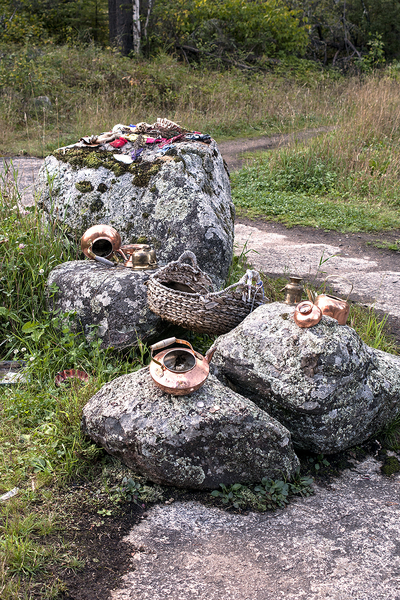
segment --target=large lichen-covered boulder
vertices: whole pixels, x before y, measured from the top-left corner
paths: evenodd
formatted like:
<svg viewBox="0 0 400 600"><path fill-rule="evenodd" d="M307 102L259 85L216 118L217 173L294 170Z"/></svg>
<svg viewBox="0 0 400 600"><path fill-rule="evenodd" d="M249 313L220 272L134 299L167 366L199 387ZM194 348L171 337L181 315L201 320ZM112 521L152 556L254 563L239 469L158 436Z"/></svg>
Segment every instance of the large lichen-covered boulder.
<svg viewBox="0 0 400 600"><path fill-rule="evenodd" d="M393 419L400 411L400 358L368 347L351 327L339 325L336 320L324 316L318 325L307 329L300 329L293 320L294 308L285 304L273 303L256 309L235 329L216 340L213 361L214 374L237 391L246 396L282 423L291 432L294 446L320 453L333 453L363 442Z"/></svg>
<svg viewBox="0 0 400 600"><path fill-rule="evenodd" d="M101 338L103 347L123 348L137 345L138 340L151 340L165 329L166 324L150 311L147 302L147 288L145 283L153 271L136 271L122 266L108 267L94 261L85 260L68 262L59 265L50 273L47 282L47 293L49 309L54 312L66 313L74 312L74 322L78 331L83 331L87 339Z"/></svg>
<svg viewBox="0 0 400 600"><path fill-rule="evenodd" d="M232 258L233 248L234 206L231 199L229 178L216 143L212 141L209 145L199 142L183 142L174 144L163 156L154 149L146 148L135 162L126 165L115 158L121 155L98 149L75 147L58 150L46 158L37 178L36 189L40 196L39 204L51 218L63 224L74 238L78 240L89 227L102 223L111 225L119 232L124 243L150 243L154 245L159 260L165 262L177 259L184 250L194 251L201 268L210 275L217 287L221 286L226 278Z"/></svg>
<svg viewBox="0 0 400 600"><path fill-rule="evenodd" d="M120 377L105 385L91 399L83 409L83 429L94 441L104 447L107 452L117 457L126 465L156 483L198 489L216 488L220 483L229 484L240 482L258 482L265 476L273 478L290 477L300 465L293 451L289 431L250 401L222 385L218 380L210 376L202 388L187 396L171 396L155 386L147 368L131 374Z"/></svg>

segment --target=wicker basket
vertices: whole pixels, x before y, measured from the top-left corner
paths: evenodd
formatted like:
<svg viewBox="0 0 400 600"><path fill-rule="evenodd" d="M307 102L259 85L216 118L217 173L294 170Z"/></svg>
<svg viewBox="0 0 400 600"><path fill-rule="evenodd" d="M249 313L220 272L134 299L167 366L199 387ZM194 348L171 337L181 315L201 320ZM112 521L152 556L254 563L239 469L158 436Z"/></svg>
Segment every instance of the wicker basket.
<svg viewBox="0 0 400 600"><path fill-rule="evenodd" d="M258 272L249 270L238 282L219 292L213 292L211 278L199 269L195 255L189 251L185 251L177 260L166 265L151 276L147 283L148 289L147 294L149 307L158 316L168 321L192 331L214 335L226 333L234 328L255 308L264 302L263 288ZM193 265L185 263L189 259ZM256 285L251 284L254 278Z"/></svg>

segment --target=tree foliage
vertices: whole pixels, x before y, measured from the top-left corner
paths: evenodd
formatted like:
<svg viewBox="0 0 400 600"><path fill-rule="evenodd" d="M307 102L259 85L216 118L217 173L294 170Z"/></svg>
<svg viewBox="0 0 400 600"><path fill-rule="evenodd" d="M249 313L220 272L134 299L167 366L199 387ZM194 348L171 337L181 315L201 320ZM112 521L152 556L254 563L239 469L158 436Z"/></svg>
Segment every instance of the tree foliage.
<svg viewBox="0 0 400 600"><path fill-rule="evenodd" d="M40 43L51 41L58 43L72 43L77 41L90 42L88 41L106 42L108 37L108 25L107 0L0 0L0 39L5 42L17 43L24 42L28 40L34 43Z"/></svg>
<svg viewBox="0 0 400 600"><path fill-rule="evenodd" d="M326 64L345 67L367 57L367 64L382 62L382 58L391 59L400 57L400 0L288 0L288 5L297 10L301 10L303 22L308 22L310 29L308 52L309 56Z"/></svg>
<svg viewBox="0 0 400 600"><path fill-rule="evenodd" d="M245 56L250 54L259 55L266 53L272 56L280 52L304 54L307 43L307 27L299 23L300 11L291 9L281 0L157 0L153 13L152 34L149 39L149 45L166 44L177 47L186 45L201 51L213 53L221 56L225 53L240 52Z"/></svg>
<svg viewBox="0 0 400 600"><path fill-rule="evenodd" d="M36 43L53 42L57 43L94 42L116 46L125 55L142 52L148 56L161 50L180 53L186 61L202 58L224 63L254 62L261 56L275 57L283 53L309 57L325 64L346 68L355 64L366 69L376 66L388 59L400 58L400 0L0 0L0 40L9 43L31 42Z"/></svg>

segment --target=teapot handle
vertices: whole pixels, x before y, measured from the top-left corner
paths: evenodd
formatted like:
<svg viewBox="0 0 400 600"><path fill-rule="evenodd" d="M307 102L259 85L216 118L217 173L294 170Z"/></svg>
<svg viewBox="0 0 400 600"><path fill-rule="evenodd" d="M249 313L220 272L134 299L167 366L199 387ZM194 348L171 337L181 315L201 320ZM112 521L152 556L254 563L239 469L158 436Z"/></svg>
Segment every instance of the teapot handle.
<svg viewBox="0 0 400 600"><path fill-rule="evenodd" d="M345 301L347 302L349 297L352 292L354 286L352 282L347 279L346 277L340 275L330 274L332 275L328 275L324 280L324 292L322 293L326 293L326 281L330 278L335 278L335 279L339 278L345 281L351 285L351 287L350 292L349 292Z"/></svg>
<svg viewBox="0 0 400 600"><path fill-rule="evenodd" d="M153 357L153 351L159 350L168 346L174 343L178 343L180 344L187 345L191 350L196 358L201 360L204 358L200 354L195 351L192 346L188 341L175 338L176 337L171 337L154 344L150 346L151 352L151 359L158 364L164 369L163 365Z"/></svg>

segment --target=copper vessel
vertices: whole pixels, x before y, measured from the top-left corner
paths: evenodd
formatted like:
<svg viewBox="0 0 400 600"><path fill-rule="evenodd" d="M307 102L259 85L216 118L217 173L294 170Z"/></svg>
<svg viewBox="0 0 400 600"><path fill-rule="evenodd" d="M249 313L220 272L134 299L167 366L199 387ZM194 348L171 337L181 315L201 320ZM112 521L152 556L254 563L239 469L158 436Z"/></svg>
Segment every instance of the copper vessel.
<svg viewBox="0 0 400 600"><path fill-rule="evenodd" d="M286 292L286 297L284 301L286 304L295 305L300 302L302 297L303 287L301 284L303 278L297 277L290 277L289 283L283 288Z"/></svg>
<svg viewBox="0 0 400 600"><path fill-rule="evenodd" d="M322 313L321 309L310 301L303 301L297 305L293 317L297 325L301 328L309 328L317 324L321 321L322 317Z"/></svg>
<svg viewBox="0 0 400 600"><path fill-rule="evenodd" d="M120 234L115 229L108 225L100 224L101 225L96 225L88 229L81 238L81 248L84 254L89 258L110 266L115 266L116 263L114 263L109 260L114 254L119 252L122 242Z"/></svg>
<svg viewBox="0 0 400 600"><path fill-rule="evenodd" d="M331 317L337 320L340 325L345 325L349 316L350 306L347 300L354 286L351 283L351 289L346 300L324 293L317 296L314 301L314 304L319 307L324 315ZM330 276L325 279L325 284L327 280ZM339 278L349 281L342 277ZM332 277L338 278L338 276L334 276Z"/></svg>
<svg viewBox="0 0 400 600"><path fill-rule="evenodd" d="M159 342L150 346L152 359L149 368L151 377L156 385L165 392L174 396L187 395L200 388L205 382L209 374L209 365L211 361L214 350L207 352L204 357L193 349L189 342L172 337ZM184 344L191 349L176 347L171 349L163 350L154 357L153 352L169 346L175 343Z"/></svg>
<svg viewBox="0 0 400 600"><path fill-rule="evenodd" d="M125 261L124 266L130 268L137 270L155 269L157 267L156 254L154 249L152 249L150 245L142 244L131 244L127 245L121 246L120 250L120 254L124 257Z"/></svg>

